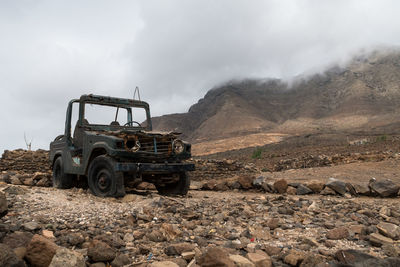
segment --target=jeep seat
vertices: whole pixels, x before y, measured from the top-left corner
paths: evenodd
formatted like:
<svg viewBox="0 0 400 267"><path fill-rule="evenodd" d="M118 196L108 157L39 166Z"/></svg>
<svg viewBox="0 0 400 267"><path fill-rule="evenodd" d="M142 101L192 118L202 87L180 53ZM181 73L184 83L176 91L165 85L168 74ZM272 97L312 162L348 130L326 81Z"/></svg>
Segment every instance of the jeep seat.
<svg viewBox="0 0 400 267"><path fill-rule="evenodd" d="M85 119L83 119L82 124L82 126L79 126L79 119L77 122L75 126L75 128L73 136L73 143L76 149L77 148L82 148L83 146L84 127L85 125L89 125L89 122Z"/></svg>

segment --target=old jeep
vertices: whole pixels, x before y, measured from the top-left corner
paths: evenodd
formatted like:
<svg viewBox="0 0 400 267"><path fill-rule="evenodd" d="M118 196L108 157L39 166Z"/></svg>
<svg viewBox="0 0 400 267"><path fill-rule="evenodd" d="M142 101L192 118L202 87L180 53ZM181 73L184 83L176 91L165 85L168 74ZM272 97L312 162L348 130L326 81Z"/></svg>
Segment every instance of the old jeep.
<svg viewBox="0 0 400 267"><path fill-rule="evenodd" d="M65 189L72 187L77 180L86 181L93 194L103 197L109 196L120 197L125 195L125 187L134 187L143 181L153 183L160 194L175 195L186 195L190 184L190 179L186 172L194 170L194 164L182 162L191 157L191 145L177 138L179 133L171 132L167 133L153 132L148 102L143 101L95 95L83 95L78 99L74 99L69 102L66 114L65 132L50 143L50 161L53 172L53 187ZM76 125L71 136L73 115L76 116Z"/></svg>

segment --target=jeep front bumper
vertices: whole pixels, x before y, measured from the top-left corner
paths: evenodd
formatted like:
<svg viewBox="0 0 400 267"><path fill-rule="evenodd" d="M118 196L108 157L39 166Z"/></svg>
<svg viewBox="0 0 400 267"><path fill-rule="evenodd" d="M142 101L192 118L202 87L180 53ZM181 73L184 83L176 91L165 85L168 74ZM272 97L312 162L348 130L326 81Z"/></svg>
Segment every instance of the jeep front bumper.
<svg viewBox="0 0 400 267"><path fill-rule="evenodd" d="M175 173L189 171L195 171L195 165L191 163L116 163L115 167L115 171L124 172L148 173Z"/></svg>

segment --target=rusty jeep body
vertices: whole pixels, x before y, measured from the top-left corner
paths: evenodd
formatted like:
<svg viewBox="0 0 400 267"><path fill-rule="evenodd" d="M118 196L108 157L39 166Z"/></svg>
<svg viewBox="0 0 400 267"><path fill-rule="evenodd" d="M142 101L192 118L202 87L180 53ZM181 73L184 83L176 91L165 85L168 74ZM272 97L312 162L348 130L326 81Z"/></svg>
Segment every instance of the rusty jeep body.
<svg viewBox="0 0 400 267"><path fill-rule="evenodd" d="M78 99L74 99L69 102L66 115L65 130L64 134L57 137L50 144L50 160L53 171L53 186L57 188L71 188L76 180L86 180L90 189L95 195L103 197L109 196L120 197L125 195L125 187L134 187L143 181L153 183L160 194L185 195L188 191L190 180L186 172L194 170L194 164L183 162L191 157L191 145L177 138L179 133L171 132L165 133L152 131L151 117L148 103L136 100L94 95L83 95ZM88 119L89 111L94 107L100 107L105 108L112 113L111 122L106 120L106 115L97 112L92 112L93 117ZM71 127L73 108L77 114L77 120L73 135L71 135L72 127ZM143 114L142 119L134 117L139 111ZM102 122L89 122L94 118Z"/></svg>

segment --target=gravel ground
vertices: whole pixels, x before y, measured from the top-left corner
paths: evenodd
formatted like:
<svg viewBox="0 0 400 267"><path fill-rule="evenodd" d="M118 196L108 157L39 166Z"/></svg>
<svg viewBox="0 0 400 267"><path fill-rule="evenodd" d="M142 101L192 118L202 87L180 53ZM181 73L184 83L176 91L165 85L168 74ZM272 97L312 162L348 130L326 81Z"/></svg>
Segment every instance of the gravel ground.
<svg viewBox="0 0 400 267"><path fill-rule="evenodd" d="M131 262L150 262L156 260L182 260L181 253L171 252L171 245L184 243L195 253L200 255L208 248L214 246L223 247L242 255L259 250L266 252L276 266L286 266L286 257L294 251L300 251L304 255L322 257L324 261L335 261L334 253L342 249L356 249L377 257L398 256L400 249L399 236L394 237L389 244L371 244L371 234L382 232L376 227L383 222L399 225L400 213L399 199L357 198L313 195L305 196L292 196L245 192L228 192L190 191L187 197L176 198L159 196L155 191L146 191L129 194L122 199L96 197L82 189L63 190L23 186L2 185L9 203L9 213L0 220L4 232L2 237L16 231L27 231L38 233L45 229L53 231L57 245L77 250L84 254L91 241L95 239L103 240L119 253L127 255ZM29 226L29 222L37 223Z"/></svg>

